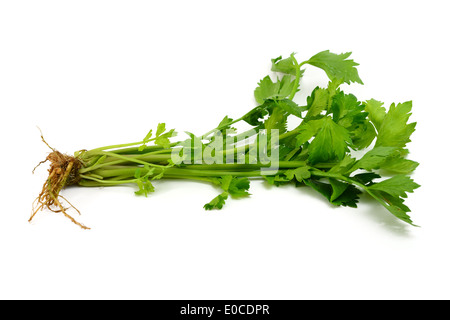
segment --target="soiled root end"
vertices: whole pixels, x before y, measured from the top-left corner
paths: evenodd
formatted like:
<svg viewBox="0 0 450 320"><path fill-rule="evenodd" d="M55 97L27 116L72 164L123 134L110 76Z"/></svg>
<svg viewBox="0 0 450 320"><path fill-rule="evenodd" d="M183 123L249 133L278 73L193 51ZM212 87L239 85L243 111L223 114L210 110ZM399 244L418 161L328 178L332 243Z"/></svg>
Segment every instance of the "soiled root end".
<svg viewBox="0 0 450 320"><path fill-rule="evenodd" d="M41 192L34 202L33 207L32 214L29 221L33 219L37 212L46 208L54 212L60 212L74 223L84 229L90 229L77 221L66 212L67 208L64 208L59 199L63 199L73 208L79 213L81 213L60 194L60 191L66 186L76 184L79 180L78 170L83 166L80 160L71 156L63 154L53 149L53 150L42 163L50 160L49 176L44 184Z"/></svg>

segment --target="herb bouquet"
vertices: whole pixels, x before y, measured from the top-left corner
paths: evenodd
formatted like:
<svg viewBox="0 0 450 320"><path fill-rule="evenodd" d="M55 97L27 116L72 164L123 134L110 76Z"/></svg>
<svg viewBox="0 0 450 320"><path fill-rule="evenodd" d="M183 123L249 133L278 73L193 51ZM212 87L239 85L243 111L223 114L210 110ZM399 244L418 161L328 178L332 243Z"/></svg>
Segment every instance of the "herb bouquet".
<svg viewBox="0 0 450 320"><path fill-rule="evenodd" d="M221 193L204 205L205 210L221 209L228 198L240 198L249 196L250 179L262 179L271 185L280 186L287 184L310 187L321 194L334 205L356 207L361 193L365 192L376 200L389 212L406 223L414 225L408 214L410 210L404 203L407 194L420 186L409 176L419 164L407 158L408 152L406 146L415 127L415 123L408 123L412 106L411 101L391 105L387 108L378 100L359 101L355 96L340 89L343 83L363 83L356 68L358 64L349 58L350 53L336 54L324 50L302 62L298 62L294 54L286 58L279 57L272 60L272 71L278 75L277 79L267 76L260 81L254 92L256 106L241 117L233 119L227 116L210 131L202 135L188 133L188 138L175 141L176 133L173 129L167 130L165 124L161 123L140 141L77 151L73 156L62 154L48 145L51 150L45 161L50 161L49 175L34 204L30 222L37 212L45 208L63 214L80 227L89 229L69 215L67 205L73 207L60 193L66 186L93 187L131 184L137 187L136 194L146 196L155 191L153 181L160 179L185 179L205 181L220 187ZM316 87L309 96L305 105L300 106L293 100L299 88L306 64L322 69L330 80L327 87ZM288 117L301 118L301 123L291 131L287 129ZM239 132L232 125L242 121L250 125L249 131ZM359 157L353 156L356 149L361 151Z"/></svg>

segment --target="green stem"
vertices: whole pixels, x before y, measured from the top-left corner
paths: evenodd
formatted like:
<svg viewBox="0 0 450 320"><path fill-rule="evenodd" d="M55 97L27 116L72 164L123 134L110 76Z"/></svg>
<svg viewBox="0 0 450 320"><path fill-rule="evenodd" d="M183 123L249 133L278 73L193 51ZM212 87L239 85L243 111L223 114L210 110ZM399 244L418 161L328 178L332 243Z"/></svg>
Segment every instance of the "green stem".
<svg viewBox="0 0 450 320"><path fill-rule="evenodd" d="M162 157L155 157L152 155L140 155L136 156L126 155L122 155L111 152L101 151L103 152L98 152L98 154L110 156L110 157L120 159L115 161L111 161L92 166L88 166L79 170L80 173L84 173L98 169L102 167L107 166L114 164L125 163L129 162L143 165L147 165L155 167L164 167L164 165L160 165L150 162L156 160L160 162L162 161L166 161L171 158L166 156Z"/></svg>
<svg viewBox="0 0 450 320"><path fill-rule="evenodd" d="M279 161L278 163L262 164L264 163L246 164L195 164L189 165L189 169L206 170L229 170L250 169L258 169L270 167L289 168L296 168L306 166L306 161Z"/></svg>
<svg viewBox="0 0 450 320"><path fill-rule="evenodd" d="M164 149L162 146L156 145L152 145L150 146L146 146L144 149L140 150L141 146L137 147L134 147L122 148L114 151L115 153L120 154L126 155L131 154L146 154L152 152L158 151ZM179 143L177 142L170 144L170 147L176 146Z"/></svg>
<svg viewBox="0 0 450 320"><path fill-rule="evenodd" d="M101 184L108 185L116 185L130 183L134 183L139 179L120 180L111 180L99 179L93 176L80 174L80 177L83 179L94 181Z"/></svg>
<svg viewBox="0 0 450 320"><path fill-rule="evenodd" d="M302 167L308 164L304 161L280 161L277 163L265 164L261 163L249 164L241 164L237 163L233 164L188 164L174 169L188 170L186 169L197 170L216 170L230 172L230 171L245 170L258 170L269 167L277 167L280 169L288 169ZM139 168L144 169L136 165L111 165L114 163L107 163L107 164L90 168L86 168L80 173L84 174L88 173L97 177L102 177L107 178L121 176L126 176L130 177L134 176L135 171ZM319 163L314 166L321 169L328 169L334 166L336 163ZM161 166L156 168L155 174L158 174L165 170L169 169Z"/></svg>
<svg viewBox="0 0 450 320"><path fill-rule="evenodd" d="M301 67L306 63L304 62L300 63L302 64L298 64L298 63L293 54L292 53L291 57L293 61L296 68L296 77L294 81L294 85L290 95L289 98L290 100L294 100L293 99L296 94L298 90L301 73Z"/></svg>
<svg viewBox="0 0 450 320"><path fill-rule="evenodd" d="M279 139L280 141L287 138L292 136L293 135L297 134L301 131L302 127L300 126L303 124L300 124L300 125L290 131L286 132L287 133L281 134L279 135Z"/></svg>
<svg viewBox="0 0 450 320"><path fill-rule="evenodd" d="M296 68L296 74L294 82L293 88L290 95L289 96L289 100L293 100L298 88L300 77L300 68L297 61L292 53L291 57L293 61Z"/></svg>
<svg viewBox="0 0 450 320"><path fill-rule="evenodd" d="M219 126L209 131L201 136L200 137L201 140L205 139L211 134L216 131L219 131L225 128L242 120L244 118L243 117L236 119L229 123L227 123L221 126Z"/></svg>
<svg viewBox="0 0 450 320"><path fill-rule="evenodd" d="M96 180L90 179L89 177L84 179L83 179L77 184L84 187L102 187L108 185L112 186L113 185L118 185L130 183L134 183L137 181L127 180L129 181L124 180L120 181L112 181L105 183L105 181L101 180ZM214 183L214 178L212 177L207 177L185 176L181 176L173 175L171 176L165 177L165 179L178 179L189 180L202 181L210 183Z"/></svg>
<svg viewBox="0 0 450 320"><path fill-rule="evenodd" d="M153 138L142 141L129 143L123 144L119 144L106 146L93 149L90 150L85 153L90 155L92 154L99 153L102 151L112 149L119 149L133 146L146 144L147 143L156 140L156 138Z"/></svg>

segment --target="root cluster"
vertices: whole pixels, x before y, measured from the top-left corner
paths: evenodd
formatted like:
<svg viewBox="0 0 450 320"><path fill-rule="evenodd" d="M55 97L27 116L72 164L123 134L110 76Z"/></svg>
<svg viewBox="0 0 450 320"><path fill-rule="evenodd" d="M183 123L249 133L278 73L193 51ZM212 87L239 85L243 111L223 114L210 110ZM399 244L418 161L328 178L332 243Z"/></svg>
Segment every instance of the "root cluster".
<svg viewBox="0 0 450 320"><path fill-rule="evenodd" d="M89 229L89 228L78 222L71 216L67 213L67 209L61 203L60 199L62 199L66 202L79 213L80 213L72 204L59 193L64 187L75 184L80 180L78 172L82 165L80 160L71 156L63 154L53 149L53 151L47 156L46 160L42 161L39 165L48 161L50 161L49 175L39 195L34 202L33 207L32 214L29 221L33 219L37 212L46 208L53 212L61 213L68 218L74 223L84 229Z"/></svg>

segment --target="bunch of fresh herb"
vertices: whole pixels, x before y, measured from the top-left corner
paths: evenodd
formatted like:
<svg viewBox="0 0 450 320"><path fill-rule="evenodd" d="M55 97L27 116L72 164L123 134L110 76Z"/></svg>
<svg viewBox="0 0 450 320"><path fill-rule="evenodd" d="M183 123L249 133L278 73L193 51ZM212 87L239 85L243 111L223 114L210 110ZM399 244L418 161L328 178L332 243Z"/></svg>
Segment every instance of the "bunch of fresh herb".
<svg viewBox="0 0 450 320"><path fill-rule="evenodd" d="M221 209L228 198L240 198L249 196L250 179L262 179L272 185L279 186L292 183L299 187L307 186L317 191L334 205L356 207L361 193L365 192L376 200L392 214L401 220L413 225L404 201L408 194L420 186L409 176L419 164L407 158L408 152L406 148L416 123L408 123L411 114L412 102L392 104L386 109L378 100L359 101L355 96L340 89L343 83L363 83L356 68L358 64L349 58L350 53L339 54L323 51L300 63L293 54L286 58L279 57L272 60L272 70L278 77L274 80L269 74L259 82L254 94L257 106L235 120L227 116L213 129L202 135L188 133L188 138L172 141L176 134L175 130L167 130L164 123L160 123L154 131L150 130L143 140L131 143L113 145L76 152L74 156L64 155L53 149L46 160L51 161L48 178L36 201L30 221L39 210L45 208L62 213L83 228L87 228L68 214L60 199L65 200L60 193L65 186L100 187L133 184L137 187L136 194L146 196L155 191L154 181L161 179L185 179L206 181L221 188L220 194L203 206L206 210ZM307 98L306 105L300 106L293 100L300 87L306 64L322 69L330 79L327 87L316 87ZM301 118L301 123L292 130L287 130L289 117ZM232 126L240 121L250 126L247 131L238 133ZM357 157L354 150L363 155Z"/></svg>

